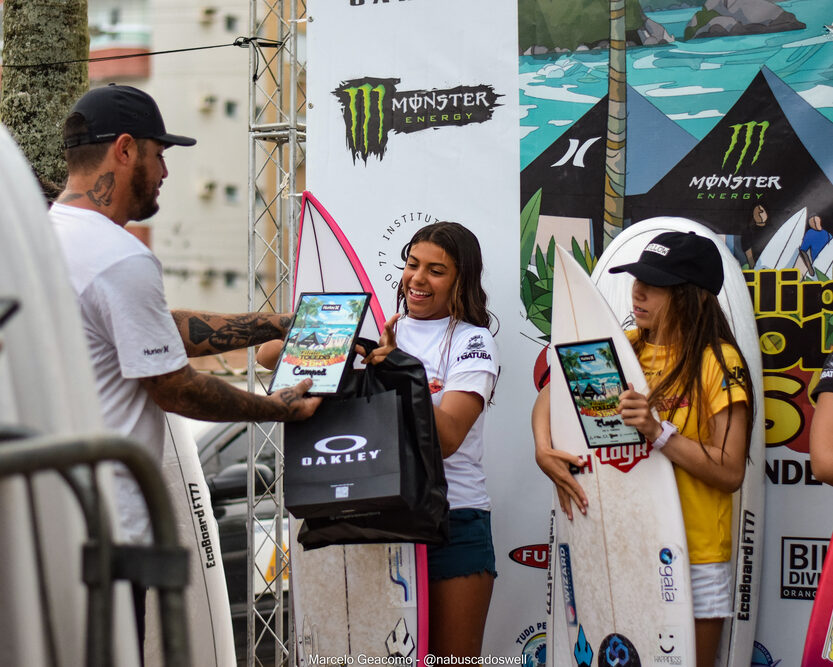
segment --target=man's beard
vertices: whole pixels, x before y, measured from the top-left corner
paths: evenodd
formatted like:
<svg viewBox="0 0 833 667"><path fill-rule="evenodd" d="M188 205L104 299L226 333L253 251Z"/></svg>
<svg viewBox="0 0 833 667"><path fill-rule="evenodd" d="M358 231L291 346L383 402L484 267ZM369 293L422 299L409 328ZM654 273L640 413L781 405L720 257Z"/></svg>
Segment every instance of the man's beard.
<svg viewBox="0 0 833 667"><path fill-rule="evenodd" d="M150 218L159 210L159 206L156 200L156 185L149 183L147 172L147 168L143 165L139 165L135 167L132 175L130 184L134 202L135 213L129 217L131 220L140 221Z"/></svg>

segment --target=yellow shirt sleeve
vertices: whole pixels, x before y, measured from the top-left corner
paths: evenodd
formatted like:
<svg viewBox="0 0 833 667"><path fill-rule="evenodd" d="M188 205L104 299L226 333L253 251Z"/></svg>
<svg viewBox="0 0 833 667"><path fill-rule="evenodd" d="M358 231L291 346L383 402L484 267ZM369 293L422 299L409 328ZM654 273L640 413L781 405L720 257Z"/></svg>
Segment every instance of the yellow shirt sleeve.
<svg viewBox="0 0 833 667"><path fill-rule="evenodd" d="M748 396L745 388L746 377L740 355L735 348L725 342L721 347L725 363L731 373L727 377L719 364L713 350L709 349L704 356L702 371L702 382L705 402L712 416L724 409L731 403L736 402L748 403Z"/></svg>

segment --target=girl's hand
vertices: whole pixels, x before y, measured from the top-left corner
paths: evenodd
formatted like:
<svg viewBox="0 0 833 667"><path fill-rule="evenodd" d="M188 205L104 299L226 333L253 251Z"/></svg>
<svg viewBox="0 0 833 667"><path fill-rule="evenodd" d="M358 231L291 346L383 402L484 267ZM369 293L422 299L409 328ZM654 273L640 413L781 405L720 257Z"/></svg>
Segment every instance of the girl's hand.
<svg viewBox="0 0 833 667"><path fill-rule="evenodd" d="M536 397L531 416L531 423L535 448L535 460L539 467L551 480L555 485L560 505L569 520L573 518L571 501L575 502L580 511L585 514L588 503L585 493L570 471L570 464L580 467L585 466L585 461L564 451L553 448L550 420L550 385L546 384Z"/></svg>
<svg viewBox="0 0 833 667"><path fill-rule="evenodd" d="M369 354L359 345L356 346L356 351L363 357L362 364L371 364L375 365L381 363L396 346L396 338L394 329L394 325L401 315L400 313L396 313L386 322L379 342L379 346Z"/></svg>
<svg viewBox="0 0 833 667"><path fill-rule="evenodd" d="M560 506L570 521L573 519L572 506L573 501L581 513L585 515L588 502L584 491L575 479L570 471L570 464L582 469L586 462L582 458L572 455L565 451L550 448L536 447L535 459L539 467L552 481L556 486Z"/></svg>
<svg viewBox="0 0 833 667"><path fill-rule="evenodd" d="M654 417L649 407L647 397L635 391L632 384L628 382L628 389L620 394L619 399L618 413L622 416L625 424L634 427L650 441L654 441L662 432L662 425Z"/></svg>

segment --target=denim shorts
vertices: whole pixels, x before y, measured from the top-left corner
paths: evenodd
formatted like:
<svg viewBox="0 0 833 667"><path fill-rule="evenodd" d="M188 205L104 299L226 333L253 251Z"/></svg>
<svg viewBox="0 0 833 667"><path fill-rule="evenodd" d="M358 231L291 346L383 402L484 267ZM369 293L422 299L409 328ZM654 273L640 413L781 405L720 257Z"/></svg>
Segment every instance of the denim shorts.
<svg viewBox="0 0 833 667"><path fill-rule="evenodd" d="M451 510L449 514L449 542L442 546L428 545L427 550L429 580L437 580L448 579L486 572L497 578L490 520L490 512L478 509L463 508Z"/></svg>

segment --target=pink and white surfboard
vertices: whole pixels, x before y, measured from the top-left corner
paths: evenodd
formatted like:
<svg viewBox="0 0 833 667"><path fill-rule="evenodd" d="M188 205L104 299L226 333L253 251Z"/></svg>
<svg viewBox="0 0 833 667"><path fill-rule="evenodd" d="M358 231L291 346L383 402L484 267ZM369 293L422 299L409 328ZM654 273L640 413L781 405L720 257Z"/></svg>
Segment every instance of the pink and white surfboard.
<svg viewBox="0 0 833 667"><path fill-rule="evenodd" d="M313 658L352 656L382 657L398 656L423 658L427 652L428 633L427 604L427 566L425 545L408 544L338 545L307 551L296 541L301 522L290 518L290 563L294 618L299 667L307 667ZM293 302L301 292L328 291L363 291L372 293L370 309L359 334L377 341L386 319L369 278L351 244L336 222L311 193L304 191L293 287Z"/></svg>

